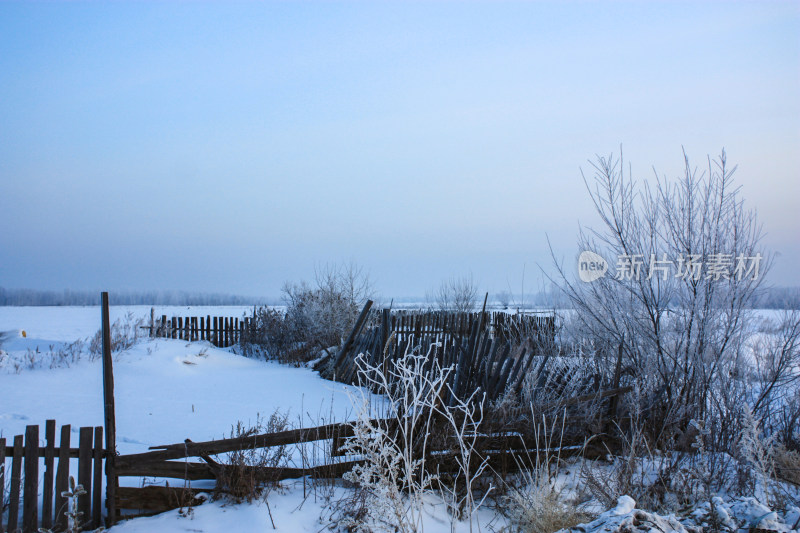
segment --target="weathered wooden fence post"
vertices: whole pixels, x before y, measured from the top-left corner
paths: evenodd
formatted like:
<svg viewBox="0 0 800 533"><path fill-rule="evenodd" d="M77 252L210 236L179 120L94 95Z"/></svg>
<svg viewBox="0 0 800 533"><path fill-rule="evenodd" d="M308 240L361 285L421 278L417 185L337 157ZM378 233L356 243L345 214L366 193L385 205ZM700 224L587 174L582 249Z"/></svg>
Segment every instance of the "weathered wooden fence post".
<svg viewBox="0 0 800 533"><path fill-rule="evenodd" d="M45 457L45 466L42 507L42 519L41 524L43 528L51 528L53 524L53 499L55 472L54 472L56 421L52 419L46 420L45 435L46 440Z"/></svg>
<svg viewBox="0 0 800 533"><path fill-rule="evenodd" d="M71 426L68 424L61 427L60 443L55 486L55 524L56 528L64 530L67 525L67 518L65 513L67 510L68 501L62 494L69 489L69 485L68 481L69 475L69 454L71 438Z"/></svg>
<svg viewBox="0 0 800 533"><path fill-rule="evenodd" d="M9 499L8 524L8 528L9 532L15 532L18 527L21 481L22 477L21 472L23 452L23 435L18 435L14 437L11 473L11 483Z"/></svg>
<svg viewBox="0 0 800 533"><path fill-rule="evenodd" d="M93 490L91 497L92 517L92 527L97 528L101 526L102 506L102 496L103 452L103 426L96 426L94 430L93 468L92 478Z"/></svg>
<svg viewBox="0 0 800 533"><path fill-rule="evenodd" d="M0 438L0 487L3 487L3 490L0 490L0 509L5 509L5 503L4 499L5 493L5 474L6 444L6 438ZM5 533L5 528L2 520L2 516L0 516L0 533Z"/></svg>
<svg viewBox="0 0 800 533"><path fill-rule="evenodd" d="M79 441L78 474L77 483L83 487L85 494L78 496L78 509L82 514L83 520L91 520L92 470L92 443L93 427L81 427L79 431Z"/></svg>
<svg viewBox="0 0 800 533"><path fill-rule="evenodd" d="M109 310L109 299L108 292L102 292L101 296L102 304L103 358L103 381L105 436L106 474L106 506L107 510L106 527L115 524L116 512L115 496L118 479L115 473L116 444L115 439L116 432L115 422L114 387L111 346Z"/></svg>
<svg viewBox="0 0 800 533"><path fill-rule="evenodd" d="M34 533L38 531L38 491L39 457L38 453L39 449L39 425L28 425L25 432L24 463L23 515L23 531Z"/></svg>
<svg viewBox="0 0 800 533"><path fill-rule="evenodd" d="M360 333L367 318L370 309L373 303L373 300L367 300L353 328L345 342L334 363L334 368L338 368L344 361L347 354L352 347L354 341Z"/></svg>

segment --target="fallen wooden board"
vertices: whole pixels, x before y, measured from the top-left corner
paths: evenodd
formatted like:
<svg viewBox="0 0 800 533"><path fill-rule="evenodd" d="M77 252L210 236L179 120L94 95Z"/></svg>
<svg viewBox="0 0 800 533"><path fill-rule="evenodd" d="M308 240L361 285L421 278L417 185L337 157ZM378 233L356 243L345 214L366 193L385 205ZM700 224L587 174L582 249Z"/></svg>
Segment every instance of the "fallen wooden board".
<svg viewBox="0 0 800 533"><path fill-rule="evenodd" d="M145 486L147 487L118 487L116 491L115 505L116 509L133 509L141 511L152 511L161 512L185 506L198 505L204 500L195 496L202 492L210 492L205 490L177 487Z"/></svg>

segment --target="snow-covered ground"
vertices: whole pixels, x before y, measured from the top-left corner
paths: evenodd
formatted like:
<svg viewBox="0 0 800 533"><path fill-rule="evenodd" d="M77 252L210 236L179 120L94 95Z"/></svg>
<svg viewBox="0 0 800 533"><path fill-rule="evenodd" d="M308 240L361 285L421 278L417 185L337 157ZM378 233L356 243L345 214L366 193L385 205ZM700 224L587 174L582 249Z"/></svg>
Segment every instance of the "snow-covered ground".
<svg viewBox="0 0 800 533"><path fill-rule="evenodd" d="M308 426L352 419L354 415L350 395L356 388L325 380L311 370L246 358L206 343L164 339L145 339L114 357L115 392L118 451L123 454L147 451L149 446L182 442L185 438L200 441L230 436L232 425L241 420L246 426L277 411L288 414L290 424ZM98 307L0 307L0 436L8 437L24 433L26 425L42 425L50 418L73 427L103 425L102 362L87 352L88 343L78 345L77 361L61 361L51 369L51 354L67 347L71 342L84 341L95 334L101 321ZM273 519L278 531L318 531L325 525L319 521L330 498L323 498L320 490L313 491L300 480L289 480L269 496L269 510L264 503L240 504L209 502L193 509L190 517L173 510L156 517L135 519L117 526L112 531L161 532L242 532L271 530ZM241 316L248 307L174 307L154 309L156 314L194 316L209 314L220 316ZM441 505L431 504L425 531L450 531L450 522ZM111 307L111 321L150 316L149 306ZM137 486L142 481L135 478L121 478L123 485ZM496 521L494 514L487 511L481 515L485 523ZM339 494L350 489L330 488ZM458 530L468 530L467 523Z"/></svg>
<svg viewBox="0 0 800 533"><path fill-rule="evenodd" d="M311 370L245 358L202 342L189 343L185 341L160 339L141 342L115 357L114 365L117 438L120 454L144 452L149 446L181 442L188 437L198 442L226 436L237 421L254 425L259 415L268 416L276 410L289 411L290 421L298 422L301 415L305 426L349 419L351 408L346 391L352 387L324 380ZM103 425L102 384L102 366L99 358L92 361L86 357L67 368L48 368L24 369L17 374L10 372L0 373L0 388L4 392L0 408L0 430L4 436L24 433L26 424L43 424L49 417L76 427ZM7 339L2 349L9 351L37 344L36 339Z"/></svg>
<svg viewBox="0 0 800 533"><path fill-rule="evenodd" d="M288 414L290 424L309 426L354 418L350 395L356 388L324 380L311 370L246 358L207 343L162 339L144 339L127 350L115 354L114 364L118 451L123 454L147 451L150 446L180 442L187 438L198 441L227 437L238 420L249 425L277 410ZM89 353L87 339L95 335L100 323L99 307L0 307L0 436L7 437L23 433L27 424L43 425L46 419L55 418L58 424L71 423L73 427L103 425L101 361ZM270 494L267 502L235 504L222 501L207 502L188 511L170 511L154 517L134 519L114 527L112 531L143 533L269 531L292 531L317 532L324 530L332 511L330 505L353 490L325 485L313 488L302 480L288 480ZM751 499L706 504L722 520L754 527L770 527L777 531L788 531L800 524L800 509L790 506L776 513ZM662 517L636 508L628 497L579 531L597 531L644 524L680 531L704 524L703 506L697 507L695 519ZM471 531L469 522L452 523L443 502L432 496L424 509L424 532ZM156 307L155 315L189 315L242 316L250 307ZM472 530L499 531L510 523L490 508L480 509ZM111 307L111 321L150 317L150 306ZM565 491L574 490L578 475L572 471L570 486L565 482ZM142 480L123 477L123 484L137 486ZM375 405L381 405L380 398L373 398Z"/></svg>
<svg viewBox="0 0 800 533"><path fill-rule="evenodd" d="M0 306L0 331L15 330L25 331L28 337L49 341L57 341L70 342L94 335L100 327L101 313L99 306L23 306L19 307L7 306ZM173 316L206 316L241 317L246 313L252 313L252 306L112 306L110 308L110 321L126 320L129 315L134 320L142 318L148 321L152 307L156 319L162 315Z"/></svg>

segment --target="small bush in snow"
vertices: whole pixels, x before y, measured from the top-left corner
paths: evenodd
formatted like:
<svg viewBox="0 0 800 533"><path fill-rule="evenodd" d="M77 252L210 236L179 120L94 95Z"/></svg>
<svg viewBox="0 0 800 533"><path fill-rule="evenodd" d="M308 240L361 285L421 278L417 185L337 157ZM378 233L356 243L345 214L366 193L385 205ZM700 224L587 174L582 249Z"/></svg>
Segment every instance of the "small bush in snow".
<svg viewBox="0 0 800 533"><path fill-rule="evenodd" d="M793 450L787 450L784 446L779 444L773 447L771 451L772 458L777 477L782 480L800 487L800 453Z"/></svg>
<svg viewBox="0 0 800 533"><path fill-rule="evenodd" d="M245 501L250 502L259 498L266 498L270 490L279 483L272 473L278 468L286 466L288 456L286 445L263 448L243 448L228 454L224 465L220 464L211 467L218 469L216 495L227 495L237 502ZM230 438L248 437L260 434L284 431L288 425L288 414L276 411L265 421L259 416L255 424L249 427L240 421L232 427Z"/></svg>
<svg viewBox="0 0 800 533"><path fill-rule="evenodd" d="M114 352L122 351L131 347L141 339L146 336L144 326L146 322L144 316L136 319L131 311L124 318L116 320L110 327L111 350ZM102 329L99 329L89 342L88 352L93 360L102 355Z"/></svg>
<svg viewBox="0 0 800 533"><path fill-rule="evenodd" d="M523 533L551 533L561 529L574 526L590 519L591 515L578 507L575 502L567 500L557 483L560 459L558 452L549 452L554 449L560 449L566 418L562 417L560 429L557 422L548 426L546 417L542 417L542 422L536 425L535 436L535 445L537 450L518 459L520 470L516 486L508 482L509 490L501 500L499 509L509 520L509 529ZM541 454L538 450L545 450Z"/></svg>

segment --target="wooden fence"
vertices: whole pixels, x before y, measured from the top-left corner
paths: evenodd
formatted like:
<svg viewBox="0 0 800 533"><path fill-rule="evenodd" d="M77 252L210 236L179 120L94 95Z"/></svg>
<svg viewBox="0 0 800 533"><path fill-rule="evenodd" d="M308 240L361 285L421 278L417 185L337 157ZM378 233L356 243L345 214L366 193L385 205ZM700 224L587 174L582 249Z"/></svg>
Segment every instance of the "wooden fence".
<svg viewBox="0 0 800 533"><path fill-rule="evenodd" d="M331 463L305 468L280 467L270 468L254 467L259 480L272 481L309 475L316 477L339 477L360 461L342 459L341 444L354 433L351 422L198 443L187 440L181 443L152 447L150 452L116 456L116 430L108 294L103 292L102 301L104 427L80 427L77 448L71 448L71 425L61 426L60 443L56 446L56 420L46 420L42 448L39 425L27 425L25 435L17 435L10 441L0 437L0 488L10 479L9 502L0 489L0 508L8 510L8 520L0 526L0 532L36 532L39 527L66 530L68 500L61 494L69 488L70 459L77 459L77 481L87 492L76 500L84 529L100 527L105 506L105 526L113 525L118 519L159 512L198 503L197 490L190 487L193 480L217 480L217 487L231 465L219 464L211 455L275 446L330 440ZM519 390L523 377L534 362L538 342L547 342L554 330L552 317L532 317L526 321L501 313L443 314L381 311L370 315L372 301L368 301L339 353L324 364L341 380L354 380L356 373L355 355L365 352L371 363L384 365L415 345L437 341L442 345L429 353L445 366L453 365L450 388L459 397L472 391L485 391L489 399L495 399L510 387ZM224 317L172 317L169 321L165 315L149 325L151 335L187 340L207 340L224 347L239 343L249 320ZM530 424L519 417L516 422L492 420L493 426L482 433L487 441L482 450L500 470L520 466L512 455L520 450L536 452L535 441L529 439ZM566 400L562 406L613 399L607 414L614 416L615 397L630 390L619 386L621 351L612 388ZM120 477L152 477L182 480L182 486L119 487ZM440 472L452 467L452 443L445 438L431 456ZM541 373L547 362L546 355L538 368ZM518 348L511 354L512 336ZM586 435L576 434L577 443ZM102 490L105 473L105 498ZM385 420L374 423L392 424ZM203 461L187 461L196 457ZM522 419L522 426L513 426Z"/></svg>
<svg viewBox="0 0 800 533"><path fill-rule="evenodd" d="M0 509L8 508L8 519L5 525L0 522L0 532L11 532L36 533L39 527L50 528L54 531L65 531L67 527L68 500L61 494L69 489L70 459L78 459L76 482L84 487L86 494L78 497L78 510L83 513L82 520L85 529L94 529L102 525L104 499L102 489L105 459L107 455L103 443L103 427L80 427L77 448L71 448L71 425L62 425L60 432L60 443L56 447L56 420L47 420L44 429L44 447L40 446L40 427L36 425L27 425L25 435L17 435L7 442L6 438L0 438L0 487L5 487L7 472L10 472L10 488L8 502L4 501L4 490L0 490ZM43 469L43 481L40 487L40 473ZM10 462L10 470L5 466Z"/></svg>
<svg viewBox="0 0 800 533"><path fill-rule="evenodd" d="M112 525L116 513L113 507L114 493L117 482L113 468L116 453L112 358L108 292L102 292L101 300L104 426L79 428L77 448L71 448L71 425L61 426L59 447L56 447L56 420L46 420L44 432L44 447L40 446L40 426L28 424L25 434L14 436L10 442L0 437L0 510L9 509L5 525L0 518L0 533L36 533L40 527L60 531L67 530L68 499L64 495L70 484L70 459L77 459L77 483L83 487L85 494L76 497L81 527L95 529L102 525L104 501L107 508L105 525ZM9 502L4 502L7 472L6 462L10 462ZM105 497L102 490L104 473L106 478ZM41 488L39 473L43 470Z"/></svg>
<svg viewBox="0 0 800 533"><path fill-rule="evenodd" d="M555 321L553 316L510 315L505 313L393 312L387 309L371 312L372 301L367 301L350 334L337 355L322 358L314 367L326 377L355 385L359 379L359 364L356 358L360 355L369 366L383 369L384 375L391 375L389 366L408 352L416 350L428 356L427 372L431 370L435 359L441 368L452 367L447 388L451 405L456 399L465 399L474 393L479 397L484 392L490 402L496 400L508 391L517 393L521 390L526 374L536 366L538 372L545 372L548 351L541 348L553 344Z"/></svg>
<svg viewBox="0 0 800 533"><path fill-rule="evenodd" d="M534 332L547 336L553 336L555 329L555 319L553 315L524 315L501 312L468 312L390 310L387 326L390 332L394 332L397 339L402 342L412 336L418 338L435 335L459 337L470 336L473 324L477 323L494 337L509 338ZM381 325L381 314L387 310L375 311L366 329Z"/></svg>
<svg viewBox="0 0 800 533"><path fill-rule="evenodd" d="M276 446L291 445L330 439L339 439L352 434L351 424L344 423L272 433L202 442L194 442L188 439L182 443L152 447L150 452L117 456L115 472L118 477L153 477L182 480L178 486L119 487L115 503L116 509L128 511L122 517L141 516L199 503L196 497L198 492L210 492L206 489L191 488L191 481L206 480L219 480L225 469L234 467L217 463L211 455ZM308 475L319 478L338 477L351 469L356 462L350 461L340 461L306 468L288 467L238 467L257 471L258 480L266 481L278 481ZM188 458L200 458L203 462L196 461L190 462Z"/></svg>
<svg viewBox="0 0 800 533"><path fill-rule="evenodd" d="M164 314L160 319L152 320L150 325L142 328L149 329L151 337L169 338L193 341L206 340L218 347L228 347L240 343L244 331L251 319L247 317L241 319L236 317L208 316L168 317Z"/></svg>
<svg viewBox="0 0 800 533"><path fill-rule="evenodd" d="M553 315L515 315L502 312L470 312L424 311L396 310L389 312L389 321L386 325L401 343L413 337L418 339L429 336L437 335L456 337L470 336L474 323L479 323L494 338L508 339L533 333L551 338L555 330L555 321ZM158 319L151 318L151 325L142 327L149 330L151 337L159 337L193 341L206 340L218 347L229 347L242 341L253 322L254 317L190 316L177 316L169 317L163 315ZM368 320L368 330L381 323L380 313L374 313Z"/></svg>
<svg viewBox="0 0 800 533"><path fill-rule="evenodd" d="M346 457L342 447L347 438L354 436L353 422L343 422L314 427L195 443L188 439L181 443L151 447L149 452L117 456L114 469L117 476L125 476L176 479L181 481L175 486L118 487L115 508L127 511L123 518L157 513L176 508L199 504L198 492L213 492L206 488L192 488L191 481L216 480L215 490L226 491L223 481L243 477L265 483L309 476L316 478L332 478L341 476L364 461L358 457ZM503 476L524 466L519 456L530 458L532 454L553 452L536 447L541 443L527 417L517 417L509 420L485 420L474 448L478 456L485 458L494 471ZM214 455L279 446L329 440L330 462L309 467L263 467L220 464ZM426 461L431 472L457 474L459 469L454 438L447 430L429 440ZM570 428L565 428L559 440L559 454L562 458L588 450L584 447L585 433L573 429L583 427L571 418ZM555 407L564 408L587 402L608 400L630 391L630 386L589 395L565 399ZM377 419L369 422L374 426L380 424L392 438L399 438L398 419ZM599 435L594 445L603 454L608 452L608 441ZM225 472L232 468L237 470L235 476ZM202 461L189 461L197 457ZM578 411L575 418L582 416Z"/></svg>

